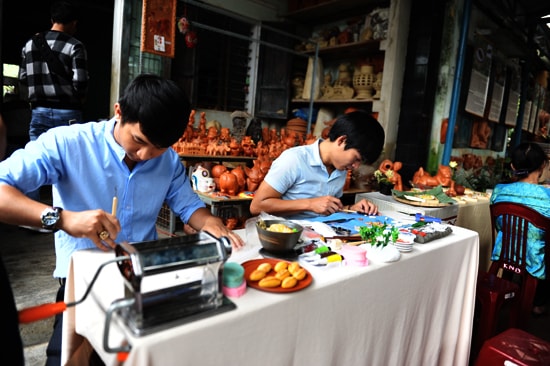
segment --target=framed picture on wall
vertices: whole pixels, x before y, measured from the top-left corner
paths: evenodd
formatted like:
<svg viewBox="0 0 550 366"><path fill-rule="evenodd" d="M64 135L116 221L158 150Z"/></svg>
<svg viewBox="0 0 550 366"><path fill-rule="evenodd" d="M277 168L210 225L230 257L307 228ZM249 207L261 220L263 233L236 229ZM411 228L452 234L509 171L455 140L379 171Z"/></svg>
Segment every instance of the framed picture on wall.
<svg viewBox="0 0 550 366"><path fill-rule="evenodd" d="M508 75L509 84L508 93L508 102L506 106L506 111L504 121L505 125L511 127L515 127L516 125L519 105L519 101L521 88L521 81L519 65L515 64L508 67L509 72Z"/></svg>
<svg viewBox="0 0 550 366"><path fill-rule="evenodd" d="M494 76L493 80L492 91L490 101L490 106L488 116L488 120L492 122L499 122L502 113L503 105L504 94L506 83L506 66L500 59L495 59L493 69Z"/></svg>
<svg viewBox="0 0 550 366"><path fill-rule="evenodd" d="M141 33L141 42L140 51L173 58L175 54L175 38L176 16L176 0L143 0L143 9Z"/></svg>
<svg viewBox="0 0 550 366"><path fill-rule="evenodd" d="M489 85L492 63L492 57L493 51L491 45L480 39L477 38L473 53L473 59L467 96L466 101L465 110L470 113L480 117L484 117L485 110L487 103Z"/></svg>

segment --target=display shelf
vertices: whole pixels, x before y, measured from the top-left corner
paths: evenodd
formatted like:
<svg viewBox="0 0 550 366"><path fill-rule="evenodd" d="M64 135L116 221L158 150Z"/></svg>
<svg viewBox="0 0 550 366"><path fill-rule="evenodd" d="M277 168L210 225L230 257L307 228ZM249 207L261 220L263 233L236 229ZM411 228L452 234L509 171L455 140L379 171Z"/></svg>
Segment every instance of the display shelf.
<svg viewBox="0 0 550 366"><path fill-rule="evenodd" d="M334 14L341 14L347 16L357 16L362 10L380 6L387 6L388 2L387 0L330 0L326 1L320 1L316 4L299 8L295 8L287 13L285 17L290 20L302 23L311 24L315 24L328 22L334 18Z"/></svg>
<svg viewBox="0 0 550 366"><path fill-rule="evenodd" d="M179 154L180 160L185 163L183 164L188 168L198 162L208 161L221 163L228 162L235 162L246 163L246 166L251 167L256 157L244 156L240 156L208 155L200 155L188 154L190 155L183 154Z"/></svg>
<svg viewBox="0 0 550 366"><path fill-rule="evenodd" d="M185 161L213 161L236 162L253 162L257 157L243 156L236 156L214 155L193 155L179 154L180 160Z"/></svg>
<svg viewBox="0 0 550 366"><path fill-rule="evenodd" d="M375 100L373 99L319 99L313 101L314 105L319 104L340 104L344 103L353 104L358 104L371 103ZM292 103L296 104L305 103L309 103L309 100L303 99L292 99Z"/></svg>
<svg viewBox="0 0 550 366"><path fill-rule="evenodd" d="M359 57L367 53L370 55L381 54L384 52L382 48L382 42L379 40L367 40L363 41L340 44L332 46L320 47L318 52L320 57L324 60L331 59L341 59ZM316 52L313 50L303 51L304 54L313 56Z"/></svg>

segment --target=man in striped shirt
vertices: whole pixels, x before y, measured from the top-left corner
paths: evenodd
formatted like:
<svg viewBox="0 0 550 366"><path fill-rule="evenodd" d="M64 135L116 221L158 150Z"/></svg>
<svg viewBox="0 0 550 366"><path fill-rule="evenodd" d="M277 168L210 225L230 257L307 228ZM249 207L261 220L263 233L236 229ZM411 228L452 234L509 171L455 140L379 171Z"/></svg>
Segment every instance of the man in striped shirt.
<svg viewBox="0 0 550 366"><path fill-rule="evenodd" d="M82 110L88 87L87 55L85 47L79 40L73 37L76 31L77 23L77 12L75 7L67 1L59 1L52 4L51 9L52 28L48 31L36 34L25 45L22 50L22 59L19 76L20 82L28 88L28 97L32 107L32 116L29 133L30 140L35 140L41 134L54 127L83 121Z"/></svg>

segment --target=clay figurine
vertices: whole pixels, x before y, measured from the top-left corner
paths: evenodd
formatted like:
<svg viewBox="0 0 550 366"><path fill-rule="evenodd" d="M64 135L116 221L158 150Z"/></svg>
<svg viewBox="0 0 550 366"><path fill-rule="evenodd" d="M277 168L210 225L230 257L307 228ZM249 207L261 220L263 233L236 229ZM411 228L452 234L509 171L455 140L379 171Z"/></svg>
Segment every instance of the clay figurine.
<svg viewBox="0 0 550 366"><path fill-rule="evenodd" d="M412 181L414 184L426 187L435 187L440 185L444 187L449 187L449 190L447 191L447 195L453 197L457 195L454 186L454 182L452 179L452 171L449 166L439 165L439 169L436 175L432 176L421 167L419 169L414 175Z"/></svg>

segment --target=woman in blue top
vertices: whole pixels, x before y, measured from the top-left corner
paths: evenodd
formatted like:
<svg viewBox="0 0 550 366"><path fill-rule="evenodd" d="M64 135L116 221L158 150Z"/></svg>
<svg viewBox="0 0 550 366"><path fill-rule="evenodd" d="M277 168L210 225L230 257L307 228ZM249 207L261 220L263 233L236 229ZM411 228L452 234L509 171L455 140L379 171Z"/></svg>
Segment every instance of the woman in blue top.
<svg viewBox="0 0 550 366"><path fill-rule="evenodd" d="M537 143L525 142L517 146L511 153L511 165L514 176L518 179L515 183L497 185L494 189L490 200L491 204L504 201L520 203L530 207L550 218L550 189L538 184L547 165L547 157L544 151ZM539 315L545 312L545 304L550 295L544 259L545 247L543 231L531 226L528 234L529 242L526 259L528 272L539 280L535 297L533 313ZM492 259L497 261L501 248L502 233L498 232L493 252Z"/></svg>

